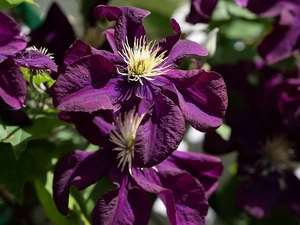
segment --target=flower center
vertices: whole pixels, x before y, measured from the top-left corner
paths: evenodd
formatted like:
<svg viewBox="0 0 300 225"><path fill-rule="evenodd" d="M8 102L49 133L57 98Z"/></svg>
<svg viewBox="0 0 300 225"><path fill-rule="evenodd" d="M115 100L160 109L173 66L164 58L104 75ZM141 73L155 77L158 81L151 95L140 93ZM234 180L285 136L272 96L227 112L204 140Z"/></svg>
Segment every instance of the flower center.
<svg viewBox="0 0 300 225"><path fill-rule="evenodd" d="M167 66L165 61L168 57L164 58L166 51L163 52L158 55L159 49L161 48L157 46L154 50L155 42L152 41L147 44L145 35L137 39L135 37L133 48L130 48L127 37L125 44L123 41L123 48L122 52L119 52L120 56L123 58L127 65L127 73L123 73L118 70L118 73L128 77L128 81L139 81L143 85L142 78L149 80L153 80L155 76L162 75L167 72L167 68L171 66L170 64Z"/></svg>
<svg viewBox="0 0 300 225"><path fill-rule="evenodd" d="M270 162L275 168L280 173L289 168L294 157L294 150L291 148L292 144L291 142L287 140L284 136L275 136L275 137L267 139L264 146L262 150L264 154Z"/></svg>
<svg viewBox="0 0 300 225"><path fill-rule="evenodd" d="M117 158L118 160L119 158L118 169L121 165L121 171L123 171L126 165L127 164L128 164L129 172L132 176L132 161L134 156L134 152L135 140L138 127L140 124L143 118L144 114L140 116L135 112L135 108L124 114L123 119L122 116L121 116L117 118L117 123L118 131L117 129L112 131L109 136L111 142L117 145L117 147L113 148L113 151L117 151L119 152Z"/></svg>

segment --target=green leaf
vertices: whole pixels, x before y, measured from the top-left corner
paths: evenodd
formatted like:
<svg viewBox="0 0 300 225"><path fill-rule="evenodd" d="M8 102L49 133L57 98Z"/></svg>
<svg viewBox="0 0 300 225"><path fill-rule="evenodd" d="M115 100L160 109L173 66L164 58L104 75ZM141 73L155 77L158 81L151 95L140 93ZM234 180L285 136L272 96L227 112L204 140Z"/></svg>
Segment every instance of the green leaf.
<svg viewBox="0 0 300 225"><path fill-rule="evenodd" d="M90 221L90 217L86 212L86 207L84 204L84 202L81 194L77 189L76 187L72 186L70 191L71 193L69 196L69 203L68 205L69 209L76 213L84 223L86 225L91 225Z"/></svg>
<svg viewBox="0 0 300 225"><path fill-rule="evenodd" d="M36 6L40 6L33 0L1 0L0 3L0 7L1 11L3 9L8 9L14 7L15 7L20 4L24 2L31 4L35 4Z"/></svg>
<svg viewBox="0 0 300 225"><path fill-rule="evenodd" d="M266 27L262 24L254 21L249 21L241 19L234 19L228 24L220 29L220 32L225 33L226 36L231 39L242 40L251 40L259 38L263 33Z"/></svg>
<svg viewBox="0 0 300 225"><path fill-rule="evenodd" d="M216 128L216 132L225 140L228 141L230 139L231 133L231 127L227 125L224 122L217 130Z"/></svg>
<svg viewBox="0 0 300 225"><path fill-rule="evenodd" d="M46 187L47 183L45 186L43 183L40 179L36 179L34 183L37 195L37 196L43 207L45 213L48 218L57 225L77 225L78 223L76 219L76 217L72 216L73 217L67 218L59 213L51 196L51 192L48 191ZM53 174L50 171L47 175L47 181L52 181Z"/></svg>
<svg viewBox="0 0 300 225"><path fill-rule="evenodd" d="M16 126L11 126L3 124L4 123L0 124L0 142L6 143L10 143L12 146L17 160L25 149L28 141L40 138L45 138L50 137L53 133L55 128L63 124L57 117L56 115L38 114L40 115L35 115L32 119L33 124L29 126L22 127Z"/></svg>
<svg viewBox="0 0 300 225"><path fill-rule="evenodd" d="M105 176L95 184L92 185L87 188L83 191L83 197L85 201L86 207L89 214L91 213L95 205L99 199L102 195L110 190L114 189L116 186L112 183L108 177L109 176Z"/></svg>
<svg viewBox="0 0 300 225"><path fill-rule="evenodd" d="M237 187L240 183L241 181L237 176L234 176L230 177L225 185L219 192L215 192L213 196L210 198L209 203L210 205L215 211L221 219L226 223L223 224L234 225L248 225L249 223L249 219L250 219L245 213L241 213L236 207L235 202L234 204L235 192Z"/></svg>
<svg viewBox="0 0 300 225"><path fill-rule="evenodd" d="M27 149L21 156L18 160L15 158L14 153L11 146L7 144L0 143L0 184L3 184L10 193L14 195L19 203L22 203L23 195L23 186L26 181L32 181L36 179L47 172L52 166L51 159L56 156L57 152L54 144L50 142L42 140L32 141L33 142L28 143Z"/></svg>
<svg viewBox="0 0 300 225"><path fill-rule="evenodd" d="M227 1L219 1L214 11L213 12L211 20L228 20L233 18L231 17L236 17L248 19L256 19L257 17L257 15L256 15L247 9L242 8L235 4L235 3Z"/></svg>

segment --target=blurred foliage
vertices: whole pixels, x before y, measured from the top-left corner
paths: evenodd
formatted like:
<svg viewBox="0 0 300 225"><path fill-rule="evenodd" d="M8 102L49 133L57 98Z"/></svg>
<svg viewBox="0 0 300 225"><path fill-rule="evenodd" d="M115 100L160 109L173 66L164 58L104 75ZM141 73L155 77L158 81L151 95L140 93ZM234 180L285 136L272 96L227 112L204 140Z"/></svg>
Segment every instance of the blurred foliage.
<svg viewBox="0 0 300 225"><path fill-rule="evenodd" d="M1 0L0 3L0 10L5 9L7 9L15 7L24 2L31 4L35 4L37 6L39 5L33 0Z"/></svg>

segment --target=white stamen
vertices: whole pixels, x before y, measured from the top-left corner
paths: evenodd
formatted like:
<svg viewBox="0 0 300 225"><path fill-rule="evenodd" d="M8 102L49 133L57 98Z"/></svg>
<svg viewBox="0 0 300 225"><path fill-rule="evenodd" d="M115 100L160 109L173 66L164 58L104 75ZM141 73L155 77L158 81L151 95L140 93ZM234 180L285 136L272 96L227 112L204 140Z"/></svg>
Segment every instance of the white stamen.
<svg viewBox="0 0 300 225"><path fill-rule="evenodd" d="M118 130L114 130L109 134L110 139L109 140L113 143L117 145L117 147L113 148L113 151L117 151L119 152L117 158L118 159L119 159L118 167L121 167L121 171L123 171L126 165L128 164L129 172L132 177L132 160L134 156L134 152L135 140L138 127L140 124L143 118L144 114L140 116L139 116L137 112L135 112L135 108L124 114L123 119L122 116L121 116L117 118L116 124L119 129L119 132Z"/></svg>
<svg viewBox="0 0 300 225"><path fill-rule="evenodd" d="M118 67L117 71L120 75L127 76L129 81L139 81L143 85L142 78L149 80L153 80L155 76L164 75L167 71L171 64L167 65L166 61L167 57L164 58L166 51L163 52L157 55L160 49L159 46L154 49L155 43L151 41L147 44L145 35L137 39L135 37L133 48L130 48L127 37L125 43L123 42L123 48L122 52L119 52L120 56L124 59L124 61L127 65L127 72L120 72Z"/></svg>

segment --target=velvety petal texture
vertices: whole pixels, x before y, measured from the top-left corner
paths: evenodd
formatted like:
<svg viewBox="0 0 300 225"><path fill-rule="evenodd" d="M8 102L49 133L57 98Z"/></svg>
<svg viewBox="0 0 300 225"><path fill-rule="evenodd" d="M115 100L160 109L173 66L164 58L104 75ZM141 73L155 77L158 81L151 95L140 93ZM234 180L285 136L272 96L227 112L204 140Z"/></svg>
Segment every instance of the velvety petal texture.
<svg viewBox="0 0 300 225"><path fill-rule="evenodd" d="M120 108L120 104L131 94L126 89L118 84L122 83L123 77L119 78L114 75L116 71L114 64L105 58L99 55L91 55L81 59L67 68L66 72L60 75L57 81L53 86L54 105L59 109L66 111L78 111L91 112L103 109L109 109L116 110Z"/></svg>
<svg viewBox="0 0 300 225"><path fill-rule="evenodd" d="M2 12L0 12L0 22L1 20L0 29L0 34L1 32L0 41L0 55L7 55L5 56L11 55L25 48L27 44L26 38L25 36L20 34L20 28L18 24L11 18Z"/></svg>
<svg viewBox="0 0 300 225"><path fill-rule="evenodd" d="M141 167L150 167L155 165L161 162L167 158L172 152L176 150L180 143L183 138L185 131L185 125L183 116L178 106L173 103L170 99L165 96L160 94L155 97L153 107L151 111L151 117L144 123L140 126L137 132L135 148L135 162L136 166Z"/></svg>
<svg viewBox="0 0 300 225"><path fill-rule="evenodd" d="M19 109L23 107L25 100L27 91L26 86L26 81L24 77L22 72L13 59L9 57L7 59L0 63L0 97L3 101L0 105L2 109Z"/></svg>
<svg viewBox="0 0 300 225"><path fill-rule="evenodd" d="M52 72L57 72L57 66L54 62L54 61L49 58L48 56L43 54L38 51L32 50L25 50L14 55L13 58L17 65L28 68L34 70L49 70Z"/></svg>
<svg viewBox="0 0 300 225"><path fill-rule="evenodd" d="M183 113L184 119L197 129L203 131L215 129L220 125L227 106L226 88L223 80L218 74L201 70L189 71L172 70L178 67L187 56L204 56L208 54L207 50L202 46L189 40L179 40L181 32L179 25L175 20L170 20L174 33L151 46L145 36L144 28L142 24L143 20L150 12L132 7L117 7L100 5L95 10L95 15L100 18L105 17L111 21L116 21L115 29L108 29L108 37L114 53L95 49L78 40L68 50L64 61L65 71L58 79L52 88L54 105L59 109L65 111L71 111L94 112L101 109L117 111L131 98L137 97L149 101L155 101L157 93L161 92L182 110L178 115ZM163 150L159 159L155 160L150 153L142 159L138 149L139 163L146 165L155 164L163 158L170 154ZM165 110L161 108L162 112L155 112L152 119L163 124L168 124ZM152 51L156 59L140 59L139 51L144 51L141 55L152 54L146 51ZM134 71L138 67L134 64L140 60L147 71ZM156 124L155 132L162 133L167 131L163 126ZM128 51L134 46L139 46L130 57ZM177 138L168 147L176 148ZM154 102L155 107L159 104ZM182 135L179 131L178 137Z"/></svg>
<svg viewBox="0 0 300 225"><path fill-rule="evenodd" d="M207 49L195 42L188 40L179 40L173 47L170 52L167 60L166 61L167 63L173 65L169 67L172 68L177 68L183 61L187 56L206 56L209 54L208 53Z"/></svg>
<svg viewBox="0 0 300 225"><path fill-rule="evenodd" d="M167 209L167 214L171 225L187 224L191 225L194 224L205 225L205 220L204 218L207 213L208 207L203 187L190 175L184 171L179 170L175 168L169 167L163 163L157 166L158 173L151 169L145 169L142 171L135 169L133 173L135 181L145 190L151 193L157 194L159 198L163 201Z"/></svg>
<svg viewBox="0 0 300 225"><path fill-rule="evenodd" d="M100 150L96 152L86 152L77 150L60 159L60 160L56 165L54 173L53 190L53 197L58 209L62 214L67 215L68 213L68 201L71 184L75 186L80 190L85 188L96 182L103 176L107 174L113 159L111 156L111 151Z"/></svg>
<svg viewBox="0 0 300 225"><path fill-rule="evenodd" d="M203 70L191 70L187 71L177 70L171 70L164 76L176 86L173 90L178 95L179 105L187 121L198 130L203 131L208 131L219 127L222 123L222 119L226 112L228 101L225 83L220 75L214 72L207 72Z"/></svg>
<svg viewBox="0 0 300 225"><path fill-rule="evenodd" d="M220 159L212 156L194 153L192 152L187 152L175 151L164 163L164 165L171 167L177 168L181 170L187 171L196 179L202 184L208 197L214 192L218 184L218 178L222 175L223 167L222 163Z"/></svg>
<svg viewBox="0 0 300 225"><path fill-rule="evenodd" d="M138 225L147 224L150 218L150 214L152 206L152 202L149 195L143 190L139 187L131 187L128 181L129 177L124 177L120 187L117 188L106 193L100 198L92 212L92 225L104 225L127 224ZM141 204L141 199L143 203L141 208Z"/></svg>

